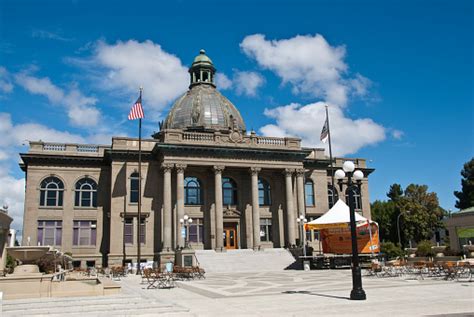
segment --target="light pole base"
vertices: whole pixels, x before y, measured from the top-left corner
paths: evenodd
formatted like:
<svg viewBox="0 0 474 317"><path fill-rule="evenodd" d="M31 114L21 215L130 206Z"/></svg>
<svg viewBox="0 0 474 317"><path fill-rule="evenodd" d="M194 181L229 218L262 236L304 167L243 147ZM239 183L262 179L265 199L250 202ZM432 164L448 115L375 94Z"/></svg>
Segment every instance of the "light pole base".
<svg viewBox="0 0 474 317"><path fill-rule="evenodd" d="M362 281L361 270L360 265L359 267L357 262L356 266L353 266L352 270L353 288L350 295L350 299L353 300L366 300L366 295L364 290L362 287Z"/></svg>
<svg viewBox="0 0 474 317"><path fill-rule="evenodd" d="M362 289L354 289L351 291L350 298L352 300L366 300L366 295L364 290Z"/></svg>

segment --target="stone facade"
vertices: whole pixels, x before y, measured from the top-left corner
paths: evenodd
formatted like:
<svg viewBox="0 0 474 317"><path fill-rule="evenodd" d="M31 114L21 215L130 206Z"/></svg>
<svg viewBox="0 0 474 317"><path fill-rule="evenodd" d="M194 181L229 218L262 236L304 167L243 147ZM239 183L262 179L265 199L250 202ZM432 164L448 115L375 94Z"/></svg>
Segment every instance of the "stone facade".
<svg viewBox="0 0 474 317"><path fill-rule="evenodd" d="M258 249L290 246L300 243L302 237L296 218L301 214L314 218L329 210L328 186L331 182L330 160L324 154L324 149L302 148L298 138L280 138L257 136L255 132L247 133L240 116L236 122L235 107L220 94L191 93L194 99L182 103L183 97L179 98L159 132L150 139L142 139L141 196L142 233L141 258L150 261L173 257L173 252L189 242L192 248L224 251L229 248L241 248ZM27 244L28 236L31 244L54 242L57 248L70 253L84 265L109 265L120 264L124 261L136 261L138 240L137 230L139 223L134 178L138 169L138 138L114 137L110 146L30 142L29 152L21 154L23 161L21 165L26 174L26 186L23 245ZM190 70L192 80L190 89L213 90L214 68L200 53ZM370 219L368 176L372 171L363 159L351 159L365 174L361 187L359 211ZM86 182L85 189L96 192L96 201L91 202L79 187ZM194 220L188 227L179 222L186 214ZM317 249L319 245L313 234L308 234L309 242ZM336 185L339 197L345 200L344 189ZM336 158L334 170L347 159ZM176 128L184 122L190 122L190 127ZM48 193L48 185L61 194ZM190 179L198 186L198 190L190 185ZM193 107L185 112L181 107ZM86 185L96 183L96 189ZM207 70L209 75L199 79ZM201 85L208 85L207 89L200 89ZM190 118L182 118L187 112ZM181 233L184 227L186 239Z"/></svg>

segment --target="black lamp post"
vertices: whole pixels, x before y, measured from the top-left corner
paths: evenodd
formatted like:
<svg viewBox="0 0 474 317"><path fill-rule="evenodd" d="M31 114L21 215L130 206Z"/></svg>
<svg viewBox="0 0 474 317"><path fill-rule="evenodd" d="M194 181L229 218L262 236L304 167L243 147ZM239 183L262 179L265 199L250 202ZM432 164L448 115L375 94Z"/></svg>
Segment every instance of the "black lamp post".
<svg viewBox="0 0 474 317"><path fill-rule="evenodd" d="M353 288L350 294L350 300L366 300L366 294L362 287L362 282L361 269L359 263L359 258L357 242L357 236L355 216L354 197L354 189L359 189L361 181L364 176L363 172L359 170L354 171L356 167L352 161L345 161L343 165L343 169L339 169L335 172L335 176L341 187L343 183L343 179L347 174L347 181L346 183L347 187L346 192L349 198L350 220L351 237L352 247L352 276ZM355 185L352 181L352 178L357 181Z"/></svg>

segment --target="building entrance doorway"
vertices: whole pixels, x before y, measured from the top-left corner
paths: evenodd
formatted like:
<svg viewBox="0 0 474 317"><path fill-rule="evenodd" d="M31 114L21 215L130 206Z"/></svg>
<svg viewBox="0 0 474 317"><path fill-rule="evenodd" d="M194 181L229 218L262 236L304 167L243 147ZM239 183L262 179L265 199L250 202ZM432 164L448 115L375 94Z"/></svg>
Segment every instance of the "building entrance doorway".
<svg viewBox="0 0 474 317"><path fill-rule="evenodd" d="M237 235L236 224L225 224L223 232L223 237L224 241L223 244L226 249L236 249L238 248L237 241Z"/></svg>

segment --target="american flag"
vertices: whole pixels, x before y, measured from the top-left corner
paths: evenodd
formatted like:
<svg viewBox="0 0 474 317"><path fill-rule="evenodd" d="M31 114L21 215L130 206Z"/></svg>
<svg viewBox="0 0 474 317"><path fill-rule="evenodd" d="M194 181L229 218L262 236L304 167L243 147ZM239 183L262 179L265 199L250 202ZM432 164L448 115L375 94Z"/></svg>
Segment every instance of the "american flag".
<svg viewBox="0 0 474 317"><path fill-rule="evenodd" d="M321 132L320 139L323 143L326 143L327 139L328 141L329 131L329 127L328 118L326 118L324 125Z"/></svg>
<svg viewBox="0 0 474 317"><path fill-rule="evenodd" d="M144 118L144 112L142 107L141 96L140 96L132 107L128 116L128 119L131 120L139 119Z"/></svg>

